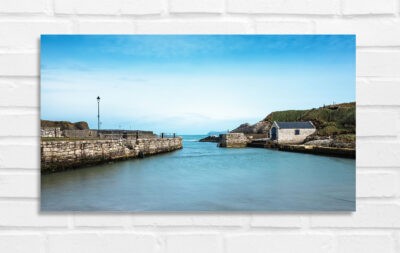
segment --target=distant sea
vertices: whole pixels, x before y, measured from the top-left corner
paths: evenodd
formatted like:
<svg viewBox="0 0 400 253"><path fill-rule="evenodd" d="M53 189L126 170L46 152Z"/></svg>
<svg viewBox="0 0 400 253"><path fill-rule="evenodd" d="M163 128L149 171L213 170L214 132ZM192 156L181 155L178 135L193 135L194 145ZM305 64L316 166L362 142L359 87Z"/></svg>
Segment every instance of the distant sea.
<svg viewBox="0 0 400 253"><path fill-rule="evenodd" d="M169 153L138 159L116 162L70 171L41 176L41 211L151 211L155 212L172 211L300 211L355 211L355 160L272 150L251 148L236 149L218 148L215 143L197 142L206 135L185 135L183 139L183 149Z"/></svg>

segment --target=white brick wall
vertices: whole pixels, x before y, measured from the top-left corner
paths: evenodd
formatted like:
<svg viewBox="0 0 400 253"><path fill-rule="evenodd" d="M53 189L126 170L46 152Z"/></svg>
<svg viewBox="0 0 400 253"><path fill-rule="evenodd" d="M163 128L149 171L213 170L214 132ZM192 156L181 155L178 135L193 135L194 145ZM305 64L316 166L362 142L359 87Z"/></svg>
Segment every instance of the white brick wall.
<svg viewBox="0 0 400 253"><path fill-rule="evenodd" d="M94 0L87 1L70 0L1 0L0 5L0 252L38 252L42 253L77 252L217 252L223 253L248 252L338 252L342 253L373 252L400 252L400 23L400 0L291 0L287 1L265 0ZM297 213L173 214L87 214L73 213L39 214L39 188L38 112L39 36L42 33L356 33L358 46L357 59L357 133L357 213Z"/></svg>

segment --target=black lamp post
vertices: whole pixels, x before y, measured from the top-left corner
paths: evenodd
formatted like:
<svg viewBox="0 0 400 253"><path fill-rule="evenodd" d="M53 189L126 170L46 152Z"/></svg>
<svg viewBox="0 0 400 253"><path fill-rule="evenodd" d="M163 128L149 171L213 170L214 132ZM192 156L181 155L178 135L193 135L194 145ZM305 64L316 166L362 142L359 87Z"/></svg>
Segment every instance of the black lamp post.
<svg viewBox="0 0 400 253"><path fill-rule="evenodd" d="M99 106L100 102L100 98L98 95L97 99L98 105L98 116L97 114L98 120L98 137L100 134L99 132L100 128L100 112L99 108L101 108Z"/></svg>

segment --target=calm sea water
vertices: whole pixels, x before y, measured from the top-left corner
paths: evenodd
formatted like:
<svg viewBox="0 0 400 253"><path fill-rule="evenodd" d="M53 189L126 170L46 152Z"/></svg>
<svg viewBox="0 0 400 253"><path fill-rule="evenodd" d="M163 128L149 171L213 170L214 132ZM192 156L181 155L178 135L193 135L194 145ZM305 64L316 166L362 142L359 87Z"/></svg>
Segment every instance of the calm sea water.
<svg viewBox="0 0 400 253"><path fill-rule="evenodd" d="M41 211L350 211L355 210L355 160L254 148L236 149L218 148L215 143L201 143L196 141L205 136L184 136L184 149L143 159L129 160L47 175L41 176Z"/></svg>

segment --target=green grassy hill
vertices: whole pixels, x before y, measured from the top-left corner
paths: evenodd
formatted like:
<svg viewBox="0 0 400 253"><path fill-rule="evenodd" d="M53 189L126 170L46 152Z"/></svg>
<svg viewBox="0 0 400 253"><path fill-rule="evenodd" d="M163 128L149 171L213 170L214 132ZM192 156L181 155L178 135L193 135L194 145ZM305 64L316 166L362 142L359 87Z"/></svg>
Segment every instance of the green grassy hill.
<svg viewBox="0 0 400 253"><path fill-rule="evenodd" d="M273 112L266 117L263 121L267 121L272 123L274 121L312 121L317 129L317 134L321 136L350 135L354 136L356 123L355 116L356 110L355 101L350 103L345 103L326 106L318 108L314 108L309 110L293 110L281 111Z"/></svg>

